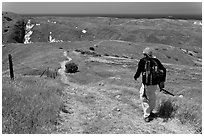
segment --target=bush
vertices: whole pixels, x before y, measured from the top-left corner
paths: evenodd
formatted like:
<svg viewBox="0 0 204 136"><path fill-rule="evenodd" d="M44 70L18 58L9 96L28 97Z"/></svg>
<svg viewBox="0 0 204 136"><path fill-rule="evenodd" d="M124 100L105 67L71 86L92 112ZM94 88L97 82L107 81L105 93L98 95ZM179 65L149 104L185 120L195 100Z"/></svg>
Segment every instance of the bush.
<svg viewBox="0 0 204 136"><path fill-rule="evenodd" d="M8 17L3 17L8 21L12 21L12 19Z"/></svg>
<svg viewBox="0 0 204 136"><path fill-rule="evenodd" d="M93 51L95 50L94 47L90 47L89 49Z"/></svg>
<svg viewBox="0 0 204 136"><path fill-rule="evenodd" d="M66 71L64 72L69 73L76 73L78 70L78 66L74 63L68 63L65 65Z"/></svg>
<svg viewBox="0 0 204 136"><path fill-rule="evenodd" d="M158 111L159 115L160 116L164 118L165 120L166 118L166 121L170 118L174 117L175 111L177 110L176 106L175 106L170 98L165 98L167 99L162 99L160 102Z"/></svg>
<svg viewBox="0 0 204 136"><path fill-rule="evenodd" d="M193 100L188 100L184 98L180 98L176 97L172 98L171 97L167 97L165 98L161 98L160 102L158 104L159 106L157 110L158 110L158 112L159 116L163 117L165 120L166 121L171 118L175 118L179 119L179 121L183 124L191 124L195 129L195 133L202 133L202 106L198 104Z"/></svg>
<svg viewBox="0 0 204 136"><path fill-rule="evenodd" d="M112 55L115 57L119 57L119 55Z"/></svg>

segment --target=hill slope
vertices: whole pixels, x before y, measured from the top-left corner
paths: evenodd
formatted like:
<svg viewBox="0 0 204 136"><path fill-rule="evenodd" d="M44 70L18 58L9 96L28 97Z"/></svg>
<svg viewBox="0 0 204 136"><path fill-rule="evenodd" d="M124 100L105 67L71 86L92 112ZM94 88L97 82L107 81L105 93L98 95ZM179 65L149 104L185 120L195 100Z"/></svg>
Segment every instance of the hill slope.
<svg viewBox="0 0 204 136"><path fill-rule="evenodd" d="M202 54L201 50L202 46L202 30L201 21L197 20L185 20L163 19L143 19L99 17L70 17L48 16L22 16L10 13L3 12L3 25L2 34L3 44L21 42L27 43L46 42L60 42L87 41L84 46L92 46L94 42L94 46L101 45L98 50L110 55L121 55L130 57L136 59L140 57L142 49L147 46L153 46L158 58L162 60L162 62L178 64L201 66L201 62ZM118 50L114 51L117 45ZM125 51L125 53L121 52Z"/></svg>
<svg viewBox="0 0 204 136"><path fill-rule="evenodd" d="M163 19L137 19L131 18L97 17L71 17L49 16L22 16L10 13L3 12L3 31L9 26L12 27L16 25L15 23L17 19L18 20L23 19L25 24L33 27L26 28L25 33L26 35L29 30L33 32L30 37L30 42L50 42L50 36L57 41L82 41L86 40L90 41L97 40L119 40L132 42L155 43L164 44L179 47L188 46L192 46L201 47L202 43L202 30L201 21L197 20L185 20ZM3 41L6 43L14 42L9 40L7 41L5 40L10 34L3 32ZM13 30L11 27L8 32Z"/></svg>
<svg viewBox="0 0 204 136"><path fill-rule="evenodd" d="M3 102L2 106L3 110L3 133L54 133L61 134L68 133L123 134L141 134L154 133L173 134L202 133L202 30L201 21L193 20L151 19L115 18L103 17L79 17L33 16L21 16L10 13L3 13L3 22L2 37L3 43L2 52L2 56ZM156 91L157 97L156 107L159 117L148 123L144 123L142 116L143 113L139 98L139 89L141 85L141 77L138 81L134 81L133 77L136 70L138 61L142 56L142 50L148 46L154 48L154 53L161 61L167 69L167 79L165 88L176 96L174 97ZM77 64L79 68L78 72L70 74L64 72L66 62L72 62ZM8 54L12 55L14 67L14 81L10 81L9 77L8 58ZM13 105L17 105L10 108L8 104Z"/></svg>
<svg viewBox="0 0 204 136"><path fill-rule="evenodd" d="M60 111L58 124L55 130L52 130L52 133L107 133L111 134L116 133L129 133L133 134L146 133L199 133L202 131L201 120L202 87L201 82L201 67L187 66L177 65L168 63L164 65L167 69L167 78L166 89L178 96L174 97L168 96L157 92L158 99L156 108L160 115L160 117L149 123L144 123L142 117L142 110L139 98L139 93L140 81L134 82L133 77L138 60L124 56L111 56L104 55L105 51L109 51L114 54L118 53L107 49L102 40L99 45L97 42L91 44L96 45L97 43L98 47L95 52L89 50L90 42L56 43L49 44L43 43L33 43L28 45L20 44L17 47L16 44L9 44L3 48L3 79L8 77L9 72L7 69L8 65L7 60L7 54L11 53L15 61L14 66L15 76L19 77L34 76L39 77L46 68L59 69L59 74L58 76L62 83L63 93L62 99L64 103L63 107ZM63 67L62 62L70 60L79 65L79 72L72 74L64 73L63 69L58 68ZM111 47L116 46L113 41L109 41ZM44 76L40 78L50 79L49 78ZM55 82L57 79L51 79ZM183 95L183 98L178 97ZM19 64L17 63L23 63L23 65Z"/></svg>

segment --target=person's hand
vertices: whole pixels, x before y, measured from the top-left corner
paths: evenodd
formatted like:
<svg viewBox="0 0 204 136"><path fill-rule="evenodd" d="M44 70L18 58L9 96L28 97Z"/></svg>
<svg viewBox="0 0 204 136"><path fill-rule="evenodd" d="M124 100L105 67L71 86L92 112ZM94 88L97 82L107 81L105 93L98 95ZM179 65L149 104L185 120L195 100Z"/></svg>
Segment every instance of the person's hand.
<svg viewBox="0 0 204 136"><path fill-rule="evenodd" d="M159 88L162 89L166 86L165 85L164 82L160 82L159 84Z"/></svg>

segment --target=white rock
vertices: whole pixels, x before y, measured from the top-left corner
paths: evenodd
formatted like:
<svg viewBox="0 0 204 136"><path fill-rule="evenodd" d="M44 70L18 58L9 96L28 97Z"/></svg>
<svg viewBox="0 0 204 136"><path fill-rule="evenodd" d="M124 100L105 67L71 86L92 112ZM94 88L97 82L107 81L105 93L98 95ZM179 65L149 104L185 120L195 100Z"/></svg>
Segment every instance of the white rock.
<svg viewBox="0 0 204 136"><path fill-rule="evenodd" d="M31 36L33 32L33 31L30 30L35 26L35 24L31 24L31 20L28 20L27 24L26 25L26 35L24 37L24 44L28 44L31 43L30 38L31 40Z"/></svg>
<svg viewBox="0 0 204 136"><path fill-rule="evenodd" d="M88 32L84 29L83 31L82 29L82 33L86 33Z"/></svg>
<svg viewBox="0 0 204 136"><path fill-rule="evenodd" d="M57 41L53 38L52 37L50 34L49 39L50 44L51 43L55 42Z"/></svg>
<svg viewBox="0 0 204 136"><path fill-rule="evenodd" d="M34 31L30 31L24 36L25 42L24 40L24 44L28 44L31 43L30 38L31 40L31 36L33 32Z"/></svg>
<svg viewBox="0 0 204 136"><path fill-rule="evenodd" d="M179 95L180 98L183 98L183 95Z"/></svg>
<svg viewBox="0 0 204 136"><path fill-rule="evenodd" d="M202 22L198 21L196 21L192 24L197 25L202 25Z"/></svg>

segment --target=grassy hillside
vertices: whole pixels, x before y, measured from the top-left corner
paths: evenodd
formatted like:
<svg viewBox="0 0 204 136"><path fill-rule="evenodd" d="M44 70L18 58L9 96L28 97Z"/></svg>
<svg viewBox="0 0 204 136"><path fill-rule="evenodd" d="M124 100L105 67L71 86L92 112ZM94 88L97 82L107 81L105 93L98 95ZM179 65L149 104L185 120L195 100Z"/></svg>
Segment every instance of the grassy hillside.
<svg viewBox="0 0 204 136"><path fill-rule="evenodd" d="M15 77L15 81L10 81L9 77L3 77L2 94L2 133L7 134L33 134L38 133L43 134L50 133L54 130L54 126L58 123L58 117L60 109L63 107L62 93L63 89L60 85L60 83L55 81L50 80L32 76L33 77L28 77L16 75Z"/></svg>
<svg viewBox="0 0 204 136"><path fill-rule="evenodd" d="M16 15L11 13L3 12L3 44L17 42L22 42L23 31L25 31L24 35L30 31L32 33L30 37L30 41L35 43L38 42L51 42L50 39L56 42L79 41L87 41L86 45L89 44L88 41L91 41L89 46L92 46L92 41L93 43L100 42L96 44L106 46L113 45L113 48L109 46L110 51L104 51L99 46L99 51L112 55L124 55L135 58L139 58L140 52L144 46L153 46L157 55L159 59L166 63L170 62L171 63L178 64L193 65L200 66L202 54L201 50L202 46L202 27L199 20L184 20L162 19L136 19L130 18L96 17L70 17L48 16L32 16L34 17ZM27 25L29 21L33 27L28 30L24 30L27 22ZM115 48L115 44L117 44L118 50L115 51L116 54L111 53L111 50ZM108 40L113 40L126 41L124 42L110 41ZM127 50L126 54L122 54L120 53L125 50Z"/></svg>
<svg viewBox="0 0 204 136"><path fill-rule="evenodd" d="M24 43L25 27L25 26L27 22L25 18L17 14L12 13L8 12L3 12L2 15L2 42L3 44L10 43Z"/></svg>
<svg viewBox="0 0 204 136"><path fill-rule="evenodd" d="M36 18L30 18L32 24L42 24L33 28L34 34L31 41L35 42L40 41L34 38L38 37L46 39L49 32L52 32L52 37L59 40L68 41L88 40L107 39L122 40L132 42L157 43L175 46L179 46L184 45L201 47L201 43L202 39L201 30L202 27L199 25L195 25L193 20L187 21L180 20L162 19L128 19L108 18L104 18L84 17L80 18L62 17L40 17ZM88 33L81 33L85 29Z"/></svg>
<svg viewBox="0 0 204 136"><path fill-rule="evenodd" d="M33 32L30 39L32 43L28 44L18 43L11 35L16 30L16 22L20 17L14 14L7 14L3 13L3 25L2 70L2 133L34 133L77 134L81 133L110 134L127 134L168 133L172 134L177 133L202 133L202 49L201 26L197 20L150 19L143 19L95 17L57 17L51 16L31 17L25 16L22 18L34 25L31 29ZM141 85L141 77L136 82L133 78L136 71L138 61L142 56L142 50L148 46L152 47L154 53L161 61L167 69L167 79L165 87L169 92L175 94L175 98L156 91L157 97L156 109L160 117L150 122L145 124L141 117L143 113L139 99L139 89ZM65 61L69 61L78 65L79 70L75 73L65 73L63 69ZM9 76L8 59L8 54L12 55L14 67L14 81L10 80ZM56 42L50 43L50 35Z"/></svg>
<svg viewBox="0 0 204 136"><path fill-rule="evenodd" d="M15 91L26 92L27 89L33 92L28 96L41 94L41 91L51 93L45 95L46 101L53 100L48 98L53 95L58 95L58 91L62 91L62 96L58 97L63 100L62 106L55 106L55 102L49 106L57 107L52 111L59 115L52 117L46 116L49 118L53 118L49 124L42 124L36 120L35 124L39 124L39 126L44 126L42 130L31 125L31 128L23 128L26 130L21 130L17 127L15 131L6 124L13 122L8 118L10 114L13 118L15 116L5 109L7 113L2 115L5 122L3 126L5 133L56 133L54 130L55 127L69 127L66 125L57 119L60 118L65 118L65 113L70 114L70 118L66 121L71 122L79 122L74 118L70 119L72 115L80 118L88 114L83 114L72 106L76 103L76 107L84 106L88 108L90 114L98 110L103 107L108 110L101 113L105 118L106 116L105 112L109 112L115 119L115 111L109 111L111 107L107 108L105 102L110 101L111 103L118 102L123 110L124 107L123 103L133 106L128 108L128 116L132 117L132 110L138 110L140 118L143 115L140 107L139 99L133 103L131 101L135 100L135 97L139 97L138 90L140 86L140 79L137 83L132 79L136 70L138 60L145 45L135 43L116 41L103 41L85 42L49 43L34 43L26 45L22 44L7 44L3 49L2 63L3 69L3 97L7 100L12 98L14 99L11 103L16 103L17 99L16 97L24 97L24 93L20 94L20 96L7 94L8 90ZM166 89L176 95L175 98L157 93L158 98L157 105L157 109L164 120L168 120L166 125L177 119L185 126L188 125L192 126L192 133L199 133L202 131L201 120L202 87L201 82L201 67L190 65L181 65L169 63L164 63L164 65L167 69L167 74ZM62 54L67 51L67 55L73 59L70 61L76 63L79 67L79 72L72 74L64 74L68 78L65 85L63 81L59 81L60 76L58 73L58 78L54 79L46 76L46 74L40 78L40 74L48 67L53 70L61 68L59 63L68 59ZM85 127L83 133L105 133L105 128L97 129L92 129L104 123L96 119L84 126ZM10 52L12 54L14 62L15 80L15 85L9 80L8 61L7 56ZM128 130L131 133L139 133L138 131L134 132L128 129L117 131L114 129L110 129L107 133L127 133ZM174 50L174 54L176 50L174 48L164 45L160 45L160 53L164 53L168 51L162 49ZM54 91L50 91L47 87L36 85L34 84L45 83L53 86ZM63 130L58 133L82 133L68 129ZM126 93L126 91L134 92L134 98L129 99L130 95ZM166 130L160 133L180 133ZM116 125L110 124L117 128L122 124L117 121ZM10 101L5 101L3 104L3 109L8 108L5 104ZM81 127L80 123L70 126L71 127ZM35 116L36 119L41 118L41 111L40 114ZM179 54L184 60L186 54ZM87 88L96 88L93 92ZM90 47L94 47L95 51L90 50ZM97 98L95 93L100 96L103 98ZM23 126L26 125L22 122L18 123ZM116 94L111 91L120 91ZM58 120L57 122L53 124L53 120ZM73 111L71 112L68 108L69 106ZM145 132L143 133L152 133L152 131ZM106 121L112 121L113 117L111 120L106 119ZM14 110L15 114L18 110L18 109ZM44 116L42 120L47 120ZM29 107L34 105L25 105ZM123 48L124 44L127 48ZM18 114L22 114L23 110ZM123 117L121 121L125 121ZM135 45L137 50L134 50ZM67 105L64 108L63 104ZM36 89L34 91L30 88ZM94 106L93 110L90 109ZM122 98L116 98L120 96ZM42 100L43 104L45 100ZM22 109L20 105L19 109ZM96 115L94 118L98 118Z"/></svg>
<svg viewBox="0 0 204 136"><path fill-rule="evenodd" d="M19 18L23 18L27 23L29 19L34 26L31 30L33 33L31 37L31 42L47 42L49 39L50 32L52 32L51 36L56 40L69 41L82 41L86 40L90 41L95 40L105 40L103 39L111 40L120 40L132 42L154 43L170 45L175 47L188 46L192 46L201 47L202 43L202 38L201 31L202 27L199 20L184 20L162 19L143 19L125 18L93 17L70 17L48 16L32 16L34 17L25 16L11 15L7 13L3 12L3 22L5 22L5 25L3 25L3 30L4 32L7 26L13 27L15 24L15 20L19 20ZM6 41L7 38L9 34L3 32L3 39L7 43L11 43L12 41ZM7 20L5 20L10 17L12 24ZM86 30L86 33L83 33L82 30Z"/></svg>

